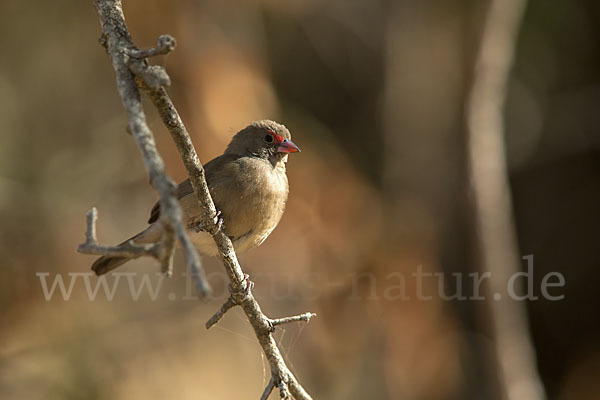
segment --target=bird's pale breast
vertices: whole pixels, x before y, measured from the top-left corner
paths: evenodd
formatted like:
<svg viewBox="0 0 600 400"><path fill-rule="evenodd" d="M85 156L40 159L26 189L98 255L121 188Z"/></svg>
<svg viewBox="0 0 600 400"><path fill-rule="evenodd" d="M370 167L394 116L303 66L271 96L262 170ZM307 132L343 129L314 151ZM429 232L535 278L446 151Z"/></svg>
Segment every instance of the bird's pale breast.
<svg viewBox="0 0 600 400"><path fill-rule="evenodd" d="M279 222L283 213L288 194L288 183L283 162L275 167L264 160L246 157L219 166L218 171L211 171L207 176L209 188L217 209L221 211L224 221L224 230L231 237L237 252L242 252L259 245L266 239L275 228ZM216 247L210 235L201 232L192 235L192 239L200 252L209 255L216 255ZM189 219L200 213L194 195L188 195L181 199L182 207L185 211L185 219Z"/></svg>

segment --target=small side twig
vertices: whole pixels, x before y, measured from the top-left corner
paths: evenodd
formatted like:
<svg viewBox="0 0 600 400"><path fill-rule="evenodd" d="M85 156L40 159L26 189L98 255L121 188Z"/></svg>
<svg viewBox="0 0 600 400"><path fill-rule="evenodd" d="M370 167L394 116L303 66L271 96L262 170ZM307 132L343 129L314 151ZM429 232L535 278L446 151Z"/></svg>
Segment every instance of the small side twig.
<svg viewBox="0 0 600 400"><path fill-rule="evenodd" d="M260 400L267 400L269 396L273 390L275 386L275 381L274 377L271 377L267 385L264 390L263 394L261 396Z"/></svg>
<svg viewBox="0 0 600 400"><path fill-rule="evenodd" d="M175 49L176 45L176 39L169 35L161 35L157 40L156 47L144 50L133 48L126 49L126 54L130 56L127 64L133 73L154 90L164 87L170 86L170 78L166 71L162 66L154 65L149 65L146 58L166 54Z"/></svg>
<svg viewBox="0 0 600 400"><path fill-rule="evenodd" d="M237 304L231 295L226 301L214 315L205 323L206 329L209 329L214 325L223 317L226 312Z"/></svg>
<svg viewBox="0 0 600 400"><path fill-rule="evenodd" d="M117 246L108 246L99 244L97 240L96 225L98 214L95 207L87 211L86 218L87 227L86 232L86 241L78 246L77 251L84 254L102 255L104 256L136 258L147 256L152 257L160 261L164 269L168 270L171 263L172 265L172 258L174 247L172 237L170 240L165 238L160 242L152 244L135 244L132 240Z"/></svg>
<svg viewBox="0 0 600 400"><path fill-rule="evenodd" d="M163 34L158 37L156 46L152 48L144 50L138 49L128 49L127 54L132 57L137 59L141 59L155 56L160 55L164 55L174 50L176 46L176 42L175 38L167 34Z"/></svg>
<svg viewBox="0 0 600 400"><path fill-rule="evenodd" d="M317 313L306 312L306 313L294 316L287 317L276 319L270 319L269 321L273 328L273 331L276 326L290 323L303 321L304 322L309 322L312 317L316 317Z"/></svg>

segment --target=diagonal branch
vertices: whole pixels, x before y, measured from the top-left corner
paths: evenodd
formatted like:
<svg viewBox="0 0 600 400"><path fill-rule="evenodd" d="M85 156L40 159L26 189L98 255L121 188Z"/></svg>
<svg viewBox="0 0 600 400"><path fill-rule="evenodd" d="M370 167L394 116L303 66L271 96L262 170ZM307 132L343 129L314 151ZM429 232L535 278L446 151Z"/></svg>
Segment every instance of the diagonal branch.
<svg viewBox="0 0 600 400"><path fill-rule="evenodd" d="M141 71L143 66L148 64L143 60L137 60L137 64L133 63L127 53L136 48L126 27L120 0L94 0L97 9L102 29L101 44L106 48L116 74L117 87L128 116L128 130L133 136L140 151L150 178L151 185L158 191L161 208L161 222L164 226L166 233L165 240L168 248L172 248L175 238L182 244L188 265L193 275L197 277L197 288L201 296L205 296L210 292L210 288L204 276L204 272L198 255L188 236L182 223L182 212L175 196L176 184L166 175L164 163L157 150L153 135L147 124L140 97L140 93L133 74L131 65L136 65ZM157 72L158 82L165 82ZM172 274L170 265L165 272Z"/></svg>
<svg viewBox="0 0 600 400"><path fill-rule="evenodd" d="M296 399L311 399L308 394L297 381L285 363L272 335L273 326L270 319L263 314L258 303L247 289L248 282L238 261L231 241L224 231L215 229L214 217L217 212L209 192L204 172L190 137L178 113L164 88L154 90L143 81L141 86L148 94L152 102L157 108L162 119L172 136L180 152L202 211L203 216L201 222L203 226L212 227L210 231L217 245L219 253L231 283L231 298L234 303L241 306L254 330L257 337L269 362L272 373L278 380L278 384L284 384ZM220 319L225 312L232 307L228 307L222 314L217 313L207 324L207 328L213 325L213 318Z"/></svg>
<svg viewBox="0 0 600 400"><path fill-rule="evenodd" d="M189 265L196 266L197 254L191 250L191 244L181 224L181 212L172 193L174 186L164 173L164 166L157 153L152 136L145 123L145 119L139 99L138 87L132 73L136 75L138 84L147 92L176 144L188 173L193 188L202 211L201 225L208 228L208 232L212 234L230 281L231 297L207 324L207 328L215 323L233 306L238 305L242 308L250 323L269 363L272 375L273 385L278 387L282 398L293 397L298 400L311 400L310 396L299 383L286 364L272 334L274 323L263 314L258 303L249 291L249 283L239 264L231 241L222 229L217 229L214 220L217 211L208 189L204 171L189 135L177 111L163 86L168 85L168 76L161 67L149 66L146 60L138 57L163 54L164 49L174 47L174 43L162 45L160 38L157 47L163 50L150 49L146 51L138 50L132 41L125 22L120 0L94 0L99 16L103 33L102 37L117 73L117 83L125 107L130 117L130 128L147 163L152 182L161 195L160 200L161 210L166 210L161 219L165 224L172 223L175 233L186 251ZM289 322L296 320L294 316Z"/></svg>
<svg viewBox="0 0 600 400"><path fill-rule="evenodd" d="M203 226L212 227L210 231L217 245L219 253L231 283L231 296L221 309L227 308L221 313L217 313L207 324L207 328L214 325L213 318L220 319L227 310L231 308L229 301L241 306L254 330L260 344L269 362L272 374L277 377L278 386L282 381L296 399L312 399L297 381L286 365L271 333L273 329L270 319L263 314L258 303L251 294L247 292L245 275L238 261L231 241L223 229L216 230L213 218L217 213L207 185L204 172L190 137L178 113L164 88L154 90L148 85L142 82L142 88L146 91L174 140L180 152L202 211L203 217L201 222Z"/></svg>

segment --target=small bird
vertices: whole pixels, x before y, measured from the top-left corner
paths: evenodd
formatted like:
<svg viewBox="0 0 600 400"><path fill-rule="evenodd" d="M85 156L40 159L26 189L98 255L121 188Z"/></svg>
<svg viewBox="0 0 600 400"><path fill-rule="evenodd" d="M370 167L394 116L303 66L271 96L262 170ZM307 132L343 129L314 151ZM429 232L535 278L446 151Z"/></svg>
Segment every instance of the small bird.
<svg viewBox="0 0 600 400"><path fill-rule="evenodd" d="M288 196L289 187L286 172L287 154L301 151L291 140L291 134L284 125L268 120L254 121L235 135L222 155L215 158L205 165L205 175L209 190L216 207L220 214L226 234L230 237L236 251L240 253L261 244L277 226L282 216ZM177 196L183 212L183 222L195 246L202 255L213 256L217 255L217 247L210 234L197 229L197 222L202 214L189 179L178 185ZM137 244L155 243L161 240L163 227L159 220L160 208L158 202L151 210L148 228L124 242L132 241ZM131 258L103 256L96 260L91 269L98 275L104 274L131 260Z"/></svg>

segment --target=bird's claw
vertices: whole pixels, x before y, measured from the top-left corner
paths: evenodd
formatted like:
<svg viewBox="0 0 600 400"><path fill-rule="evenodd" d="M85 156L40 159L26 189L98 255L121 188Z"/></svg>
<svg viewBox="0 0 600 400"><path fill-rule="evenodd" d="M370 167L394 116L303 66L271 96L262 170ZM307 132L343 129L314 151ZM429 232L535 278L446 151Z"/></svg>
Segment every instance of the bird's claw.
<svg viewBox="0 0 600 400"><path fill-rule="evenodd" d="M201 232L206 231L205 227L202 221L200 220L201 221L190 223L189 226L197 233Z"/></svg>
<svg viewBox="0 0 600 400"><path fill-rule="evenodd" d="M251 292L254 287L254 282L250 281L250 277L248 274L244 273L243 283L244 281L245 283L244 300L248 298ZM229 283L228 288L230 294L234 294L233 288L232 287Z"/></svg>
<svg viewBox="0 0 600 400"><path fill-rule="evenodd" d="M255 285L253 281L250 280L250 276L248 274L244 274L244 280L246 283L245 297L248 297L250 294Z"/></svg>
<svg viewBox="0 0 600 400"><path fill-rule="evenodd" d="M216 226L215 233L219 232L220 231L223 224L223 219L222 214L220 210L217 210L216 214L213 220Z"/></svg>
<svg viewBox="0 0 600 400"><path fill-rule="evenodd" d="M211 229L207 227L205 222L201 218L200 220L191 222L188 226L192 229L197 233L202 232L211 232ZM215 234L221 230L224 220L221 211L217 210L216 215L212 218L215 225Z"/></svg>

